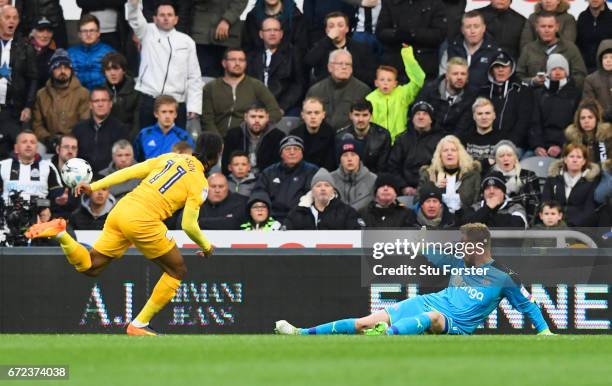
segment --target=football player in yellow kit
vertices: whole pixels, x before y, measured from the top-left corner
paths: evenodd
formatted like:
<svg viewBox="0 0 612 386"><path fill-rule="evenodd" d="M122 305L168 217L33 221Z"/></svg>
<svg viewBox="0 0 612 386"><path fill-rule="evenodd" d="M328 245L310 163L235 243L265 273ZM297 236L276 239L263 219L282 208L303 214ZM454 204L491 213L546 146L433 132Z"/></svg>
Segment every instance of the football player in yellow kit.
<svg viewBox="0 0 612 386"><path fill-rule="evenodd" d="M89 252L66 232L66 220L60 219L34 225L24 234L29 238L53 237L58 240L69 262L80 272L90 276L97 276L113 260L122 256L132 244L147 258L159 265L164 272L156 285L150 298L142 310L127 327L127 335L158 335L155 331L148 327L149 322L174 296L187 270L182 256L163 221L182 208L184 212L181 224L183 231L202 249L196 253L201 256L211 256L213 247L200 230L197 222L200 207L206 199L208 185L205 175L205 168L211 167L215 163L207 161L218 159L215 149L203 149L203 141L198 141L197 153L193 155L168 153L121 170L91 184L79 183L75 189L75 195L91 192L106 188L132 178L139 178L143 181L131 192L124 196L111 211L108 216L101 234Z"/></svg>

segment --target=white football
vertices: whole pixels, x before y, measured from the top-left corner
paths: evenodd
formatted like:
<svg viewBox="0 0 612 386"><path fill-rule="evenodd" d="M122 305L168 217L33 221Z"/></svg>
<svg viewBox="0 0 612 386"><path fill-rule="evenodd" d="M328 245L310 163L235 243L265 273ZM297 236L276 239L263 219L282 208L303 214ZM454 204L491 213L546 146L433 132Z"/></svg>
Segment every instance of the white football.
<svg viewBox="0 0 612 386"><path fill-rule="evenodd" d="M63 166L61 170L61 177L66 186L70 188L74 188L79 182L83 181L87 183L91 182L93 176L93 172L91 167L89 163L83 159L79 158L74 158L67 161Z"/></svg>

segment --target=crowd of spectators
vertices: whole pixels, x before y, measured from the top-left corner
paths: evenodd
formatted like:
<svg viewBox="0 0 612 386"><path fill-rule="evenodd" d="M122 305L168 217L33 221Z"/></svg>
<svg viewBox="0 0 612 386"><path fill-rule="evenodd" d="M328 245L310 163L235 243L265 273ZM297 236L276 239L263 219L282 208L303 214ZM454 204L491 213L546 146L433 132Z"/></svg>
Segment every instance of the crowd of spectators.
<svg viewBox="0 0 612 386"><path fill-rule="evenodd" d="M248 0L128 1L76 1L82 12L77 36L68 36L59 1L16 1L16 6L0 0L0 158L0 183L5 204L10 204L10 192L49 200L50 215L67 217L74 230L101 229L111 207L140 182L136 179L76 200L63 185L59 171L66 161L77 156L89 161L97 178L167 152L189 153L200 135L219 157L216 167L207 171L209 194L198 219L202 229L234 230L359 229L366 227L449 229L474 221L501 228L610 226L612 205L612 77L612 12L604 0L589 0L576 20L566 0L539 0L528 19L512 9L512 0L492 0L485 7L465 12L466 1L420 0L304 0L301 8L292 0L257 0L244 21L239 20ZM539 156L549 166L548 175L522 166L521 160ZM180 224L181 212L166 222L171 229Z"/></svg>

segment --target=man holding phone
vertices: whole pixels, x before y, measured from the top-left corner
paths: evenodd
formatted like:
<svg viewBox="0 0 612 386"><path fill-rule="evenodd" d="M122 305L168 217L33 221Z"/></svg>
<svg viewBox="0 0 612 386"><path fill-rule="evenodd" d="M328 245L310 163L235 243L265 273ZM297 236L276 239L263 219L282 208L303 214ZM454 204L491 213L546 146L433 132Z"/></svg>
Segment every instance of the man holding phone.
<svg viewBox="0 0 612 386"><path fill-rule="evenodd" d="M520 79L534 87L539 87L543 86L546 80L545 72L547 59L551 55L555 53L563 55L568 61L570 66L570 77L574 79L578 88L582 89L582 86L587 73L585 64L579 50L573 42L562 39L558 37L559 23L554 13L546 12L541 12L536 19L536 30L538 37L535 41L531 42L524 46L517 64L517 68L516 72Z"/></svg>

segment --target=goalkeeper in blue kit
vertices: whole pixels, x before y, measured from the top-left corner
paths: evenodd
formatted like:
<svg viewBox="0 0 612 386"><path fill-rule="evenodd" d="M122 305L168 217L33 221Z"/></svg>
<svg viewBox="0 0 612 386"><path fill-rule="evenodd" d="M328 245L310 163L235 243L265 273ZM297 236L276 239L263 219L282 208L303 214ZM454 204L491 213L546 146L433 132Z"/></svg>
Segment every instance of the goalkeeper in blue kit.
<svg viewBox="0 0 612 386"><path fill-rule="evenodd" d="M462 259L458 259L453 256L443 255L425 256L432 264L439 267L445 265L455 268L465 268L476 267L485 269L486 273L482 275L451 275L448 287L440 292L417 296L397 303L383 310L362 318L353 318L340 320L309 328L296 328L284 320L276 322L275 332L279 334L292 335L344 334L389 335L410 335L426 333L460 335L472 334L475 330L499 304L501 300L505 297L513 307L529 317L539 335L552 335L537 305L530 300L530 295L522 285L516 273L494 261L491 256L491 235L485 224L466 224L460 228L463 242L482 243L484 253L467 255Z"/></svg>

